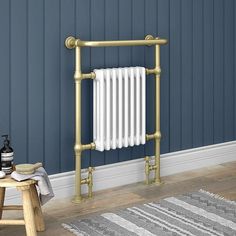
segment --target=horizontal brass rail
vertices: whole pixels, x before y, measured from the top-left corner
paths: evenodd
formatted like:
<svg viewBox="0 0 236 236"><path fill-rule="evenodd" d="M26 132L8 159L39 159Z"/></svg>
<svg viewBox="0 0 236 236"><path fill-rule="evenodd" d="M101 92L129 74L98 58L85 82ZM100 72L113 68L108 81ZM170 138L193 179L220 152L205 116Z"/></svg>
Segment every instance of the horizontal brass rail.
<svg viewBox="0 0 236 236"><path fill-rule="evenodd" d="M96 74L93 72L89 73L85 73L87 74L82 73L82 74L77 73L76 76L73 77L77 80L90 79L94 79L96 78ZM146 73L147 75L152 74L160 74L161 70L157 68L151 69L146 68L145 71L146 69Z"/></svg>
<svg viewBox="0 0 236 236"><path fill-rule="evenodd" d="M88 150L95 150L96 146L95 143L91 142L93 143L86 144L82 144L81 147L81 151ZM153 134L146 134L146 141L148 141L154 139L160 139L161 137L161 133L159 132L157 132Z"/></svg>
<svg viewBox="0 0 236 236"><path fill-rule="evenodd" d="M71 49L77 47L75 46L82 47L102 47L121 46L143 46L162 45L167 44L168 41L166 39L156 38L149 38L142 40L124 40L104 41L83 41L79 39L76 39L72 36L71 36L67 38L65 43L67 48Z"/></svg>

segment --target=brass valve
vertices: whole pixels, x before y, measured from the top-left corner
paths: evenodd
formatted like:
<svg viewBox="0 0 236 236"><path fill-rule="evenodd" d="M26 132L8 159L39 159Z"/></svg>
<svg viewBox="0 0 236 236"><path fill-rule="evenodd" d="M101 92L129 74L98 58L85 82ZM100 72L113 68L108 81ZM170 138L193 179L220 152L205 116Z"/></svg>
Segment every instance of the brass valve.
<svg viewBox="0 0 236 236"><path fill-rule="evenodd" d="M150 168L149 169L150 163L150 159L147 155L144 159L145 159L145 167L146 181L147 186L149 184L149 180Z"/></svg>
<svg viewBox="0 0 236 236"><path fill-rule="evenodd" d="M92 194L93 182L93 171L96 169L92 167L89 167L88 170L88 197L91 198L92 198Z"/></svg>
<svg viewBox="0 0 236 236"><path fill-rule="evenodd" d="M88 170L88 177L81 180L81 184L87 184L88 186L88 197L91 198L92 196L93 180L93 171L96 169L92 167L89 167Z"/></svg>
<svg viewBox="0 0 236 236"><path fill-rule="evenodd" d="M150 172L158 168L156 167L158 166L150 164L150 157L147 156L143 159L145 159L145 168L146 180L146 184L149 184L149 178Z"/></svg>

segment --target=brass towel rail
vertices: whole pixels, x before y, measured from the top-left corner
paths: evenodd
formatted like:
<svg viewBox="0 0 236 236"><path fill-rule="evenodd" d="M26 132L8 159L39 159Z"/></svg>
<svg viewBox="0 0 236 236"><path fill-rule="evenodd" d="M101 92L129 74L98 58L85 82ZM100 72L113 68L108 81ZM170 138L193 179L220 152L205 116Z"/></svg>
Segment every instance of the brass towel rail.
<svg viewBox="0 0 236 236"><path fill-rule="evenodd" d="M75 144L74 148L76 161L75 174L75 196L72 202L80 203L82 199L81 192L81 184L88 184L88 198L92 197L92 193L93 181L92 173L94 169L91 167L88 168L88 177L81 180L81 155L83 150L90 150L95 149L95 143L85 144L81 144L81 81L84 79L95 79L95 73L93 72L86 74L82 73L81 66L81 47L100 47L123 46L155 46L155 68L150 69L146 69L146 74L155 74L155 134L146 134L146 141L153 139L155 140L155 160L154 164L150 164L149 157L145 157L145 163L146 183L149 184L149 177L150 171L154 171L155 175L154 179L154 183L159 184L161 183L160 174L160 141L161 137L160 124L160 76L161 72L160 61L160 45L163 45L167 43L167 39L155 38L151 35L147 35L144 40L131 40L109 41L83 41L77 38L77 39L71 36L67 38L65 42L65 46L69 49L75 49L75 71L74 75L75 87Z"/></svg>
<svg viewBox="0 0 236 236"><path fill-rule="evenodd" d="M162 45L167 43L167 41L166 39L154 38L153 36L149 35L148 34L144 40L126 40L106 41L82 41L79 39L75 39L75 38L71 36L66 39L66 44L67 48L71 49L77 47L75 46L82 47L101 47L120 46L143 46Z"/></svg>

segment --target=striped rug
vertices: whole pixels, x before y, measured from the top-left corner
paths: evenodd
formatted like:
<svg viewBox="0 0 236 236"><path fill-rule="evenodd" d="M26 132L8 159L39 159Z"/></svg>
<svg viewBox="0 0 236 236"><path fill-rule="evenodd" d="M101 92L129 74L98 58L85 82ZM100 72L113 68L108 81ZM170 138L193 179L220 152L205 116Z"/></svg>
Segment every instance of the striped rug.
<svg viewBox="0 0 236 236"><path fill-rule="evenodd" d="M161 236L207 236L211 235L218 236L236 236L236 202L226 200L217 195L201 190L200 191L186 194L176 197L168 197L158 202L154 202L128 208L112 213L106 213L86 219L75 220L68 224L63 224L63 227L78 236L98 236L102 235L113 236L152 236L156 235Z"/></svg>

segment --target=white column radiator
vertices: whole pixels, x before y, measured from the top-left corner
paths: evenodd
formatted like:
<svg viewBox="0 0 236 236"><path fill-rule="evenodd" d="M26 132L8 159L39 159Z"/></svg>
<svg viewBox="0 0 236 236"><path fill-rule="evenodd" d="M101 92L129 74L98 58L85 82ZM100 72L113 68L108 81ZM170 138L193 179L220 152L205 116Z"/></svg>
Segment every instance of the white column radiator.
<svg viewBox="0 0 236 236"><path fill-rule="evenodd" d="M146 131L146 73L144 67L126 67L124 68L100 69L94 70L96 76L93 82L93 139L96 146L96 150L101 151L125 147L143 144L145 144L146 138L145 139Z"/></svg>

